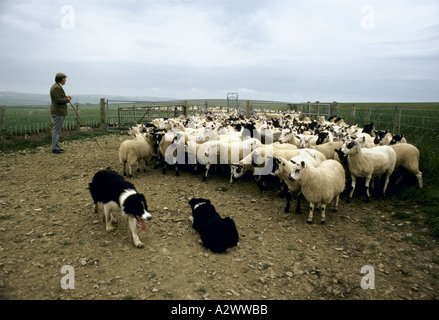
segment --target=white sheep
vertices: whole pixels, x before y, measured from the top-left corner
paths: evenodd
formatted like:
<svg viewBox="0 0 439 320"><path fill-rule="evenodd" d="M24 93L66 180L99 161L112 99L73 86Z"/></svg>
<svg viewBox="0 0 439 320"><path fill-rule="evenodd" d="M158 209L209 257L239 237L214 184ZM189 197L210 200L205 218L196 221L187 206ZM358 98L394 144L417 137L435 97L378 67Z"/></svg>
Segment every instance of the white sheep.
<svg viewBox="0 0 439 320"><path fill-rule="evenodd" d="M274 143L275 144L264 145L253 150L252 152L242 159L236 164L231 164L231 172L230 183L243 176L248 171L253 171L256 182L260 188L262 187L261 182L261 177L271 173L271 167L267 160L271 157L281 157L289 159L299 154L302 150L298 149L294 145Z"/></svg>
<svg viewBox="0 0 439 320"><path fill-rule="evenodd" d="M205 173L203 177L203 181L206 181L209 169L212 164L227 164L238 163L242 159L248 155L253 150L261 146L262 144L257 138L251 138L246 140L237 142L230 142L230 143L226 140L218 140L210 142L211 141L206 142L207 146L204 153L205 158L201 160L206 165L206 169ZM198 153L198 158L203 156Z"/></svg>
<svg viewBox="0 0 439 320"><path fill-rule="evenodd" d="M289 177L294 181L300 182L301 192L306 200L310 203L310 210L307 223L311 225L313 217L314 210L319 207L321 211L321 223L324 224L326 220L325 211L326 211L326 207L335 197L335 211L339 210L338 209L339 195L343 192L345 185L345 172L341 164L335 160L326 160L320 163L318 167L315 167L311 162L304 160L296 163L293 159L289 161L293 164L293 166Z"/></svg>
<svg viewBox="0 0 439 320"><path fill-rule="evenodd" d="M399 167L405 168L408 172L414 174L417 178L420 189L423 185L422 173L419 169L419 165L420 155L419 151L414 145L406 143L400 143L389 146L395 151L397 157L396 158L395 170Z"/></svg>
<svg viewBox="0 0 439 320"><path fill-rule="evenodd" d="M335 149L340 149L344 142L342 141L331 141L333 142L328 142L321 144L313 146L311 146L311 148L320 152L324 155L326 159L335 159L335 155L336 153Z"/></svg>
<svg viewBox="0 0 439 320"><path fill-rule="evenodd" d="M300 214L300 204L302 196L300 192L300 184L296 181L290 181L290 175L292 167L292 162L282 157L277 156L272 158L271 162L272 166L272 175L277 177L287 186L288 190L286 194L286 198L287 202L284 212L287 213L289 212L291 198L293 193L298 193L298 202L296 208L296 214ZM305 160L311 162L317 167L321 162L325 160L324 155L319 152L315 150L309 149L292 150L297 154L291 158L297 161ZM281 152L285 150L280 150ZM257 162L260 163L260 160Z"/></svg>
<svg viewBox="0 0 439 320"><path fill-rule="evenodd" d="M163 166L162 173L165 174L167 165L170 165L175 167L176 176L180 176L179 175L178 163L184 163L185 153L185 132L177 130L168 130L162 137L160 142L157 148L157 160L154 168L157 168L161 163Z"/></svg>
<svg viewBox="0 0 439 320"><path fill-rule="evenodd" d="M294 130L292 129L286 128L288 129L283 129L280 136L278 141L281 143L289 143L293 144L297 147L300 147L300 138Z"/></svg>
<svg viewBox="0 0 439 320"><path fill-rule="evenodd" d="M119 148L119 160L123 167L123 175L126 176L126 168L128 165L128 172L130 177L132 177L132 166L137 164L137 171L140 171L139 163L141 159L145 165L147 161L152 155L152 148L151 144L149 140L145 134L136 134L132 140L127 140L122 142ZM145 167L143 171L146 171Z"/></svg>
<svg viewBox="0 0 439 320"><path fill-rule="evenodd" d="M366 201L367 203L370 199L369 184L373 176L378 176L385 175L385 180L383 190L383 195L385 194L390 176L394 170L396 162L396 153L390 146L380 146L372 148L361 148L361 147L358 141L352 140L343 144L341 150L347 157L348 166L352 181L352 188L349 195L348 204L352 199L353 193L355 189L356 179L358 177L363 177L366 179L365 183L367 196Z"/></svg>
<svg viewBox="0 0 439 320"><path fill-rule="evenodd" d="M299 144L300 148L310 148L311 146L315 146L317 143L318 137L319 139L318 135L299 135L300 139L300 143Z"/></svg>

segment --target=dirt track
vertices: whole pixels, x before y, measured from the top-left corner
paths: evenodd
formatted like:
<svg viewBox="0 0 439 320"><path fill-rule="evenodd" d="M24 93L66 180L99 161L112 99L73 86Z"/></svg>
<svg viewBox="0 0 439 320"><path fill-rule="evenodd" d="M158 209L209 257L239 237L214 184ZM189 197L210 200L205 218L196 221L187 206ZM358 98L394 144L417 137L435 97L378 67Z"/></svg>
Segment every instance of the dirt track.
<svg viewBox="0 0 439 320"><path fill-rule="evenodd" d="M115 230L107 233L100 215L95 215L87 186L96 171L109 166L121 173L117 155L118 145L128 136L107 136L99 138L101 152L93 141L64 142L65 154L53 155L49 146L32 151L2 154L0 158L0 299L274 299L438 299L439 246L431 236L416 206L389 199L364 204L358 197L349 205L342 202L338 213L333 213L329 205L326 225L319 225L319 213L314 216L314 224L306 225L308 206L304 203L302 215L284 214L285 199L278 197L278 191L274 186L261 193L249 177L239 181L229 189L228 177L211 174L206 182L186 171L177 178L171 170L165 175L149 166L147 173L136 174L131 180L146 197L153 218L139 235L146 247L139 249L133 246L126 222L120 218ZM191 211L187 201L193 197L209 198L220 214L234 218L240 235L240 245L222 254L214 254L200 245L198 234L192 229L190 219ZM65 264L74 268L75 289L63 289L60 283L65 274L60 271ZM362 277L371 276L370 272L361 272L362 266L372 266L375 273L375 289L362 289ZM395 219L396 212L408 213L409 219Z"/></svg>

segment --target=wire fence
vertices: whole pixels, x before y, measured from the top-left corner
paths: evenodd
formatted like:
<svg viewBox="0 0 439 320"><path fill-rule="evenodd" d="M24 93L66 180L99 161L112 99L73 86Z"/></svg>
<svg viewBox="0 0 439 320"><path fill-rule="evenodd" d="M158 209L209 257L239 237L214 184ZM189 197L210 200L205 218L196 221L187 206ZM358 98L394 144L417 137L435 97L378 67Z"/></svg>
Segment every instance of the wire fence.
<svg viewBox="0 0 439 320"><path fill-rule="evenodd" d="M346 106L338 108L337 115L344 118L346 122L353 125L357 124L362 127L366 124L374 123L375 128L382 130L388 130L393 133L398 134L416 131L424 131L439 134L439 108L410 108L397 106L393 107L359 107L354 104L350 107L346 107Z"/></svg>
<svg viewBox="0 0 439 320"><path fill-rule="evenodd" d="M416 104L404 104L390 107L383 104L373 105L337 103L296 103L273 101L260 101L242 100L232 104L225 100L209 100L187 101L180 100L164 101L122 101L101 99L100 105L77 105L82 122L71 109L64 122L64 130L75 130L80 131L81 127L96 128L111 130L116 128L120 130L140 122L146 123L155 118L170 118L184 115L226 113L234 111L246 116L255 115L261 112L299 113L312 119L317 119L322 116L328 118L333 115L344 118L345 122L349 124L363 126L372 122L377 129L390 131L397 134L402 133L423 131L439 135L439 104L433 104L428 107L409 107ZM21 136L49 132L53 129L48 106L38 106L12 107L0 106L0 135L2 139L8 136Z"/></svg>

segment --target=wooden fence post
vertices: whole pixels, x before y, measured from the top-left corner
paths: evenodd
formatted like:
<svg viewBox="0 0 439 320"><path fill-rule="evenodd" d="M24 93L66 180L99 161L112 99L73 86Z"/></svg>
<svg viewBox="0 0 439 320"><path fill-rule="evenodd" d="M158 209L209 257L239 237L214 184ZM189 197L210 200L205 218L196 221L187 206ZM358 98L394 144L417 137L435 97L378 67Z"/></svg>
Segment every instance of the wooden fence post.
<svg viewBox="0 0 439 320"><path fill-rule="evenodd" d="M188 103L187 100L184 100L183 103L183 112L185 117L187 118L188 114L188 109L187 111L188 107Z"/></svg>
<svg viewBox="0 0 439 320"><path fill-rule="evenodd" d="M400 129L401 113L401 108L397 106L395 106L394 113L393 130L391 131L395 134L399 134L400 133Z"/></svg>
<svg viewBox="0 0 439 320"><path fill-rule="evenodd" d="M100 130L104 130L106 127L106 120L105 103L105 98L101 98L100 101Z"/></svg>
<svg viewBox="0 0 439 320"><path fill-rule="evenodd" d="M368 124L370 123L371 115L371 109L370 107L366 109L366 122L364 122Z"/></svg>
<svg viewBox="0 0 439 320"><path fill-rule="evenodd" d="M80 122L79 107L79 103L76 107L77 112L76 115L76 131L79 132L80 130L81 123Z"/></svg>
<svg viewBox="0 0 439 320"><path fill-rule="evenodd" d="M351 111L350 120L350 124L353 125L354 125L355 119L355 104L352 104Z"/></svg>
<svg viewBox="0 0 439 320"><path fill-rule="evenodd" d="M50 111L51 107L49 106L48 105L49 123L50 123L49 128L49 132L52 132L53 130L53 119Z"/></svg>
<svg viewBox="0 0 439 320"><path fill-rule="evenodd" d="M0 137L2 141L5 138L6 134L6 127L5 110L5 106L1 105L3 106L0 106Z"/></svg>
<svg viewBox="0 0 439 320"><path fill-rule="evenodd" d="M334 115L337 116L338 114L338 103L335 101L333 101L332 106L331 113L333 113L329 115L332 116Z"/></svg>
<svg viewBox="0 0 439 320"><path fill-rule="evenodd" d="M250 118L250 100L247 100L246 103L246 118Z"/></svg>

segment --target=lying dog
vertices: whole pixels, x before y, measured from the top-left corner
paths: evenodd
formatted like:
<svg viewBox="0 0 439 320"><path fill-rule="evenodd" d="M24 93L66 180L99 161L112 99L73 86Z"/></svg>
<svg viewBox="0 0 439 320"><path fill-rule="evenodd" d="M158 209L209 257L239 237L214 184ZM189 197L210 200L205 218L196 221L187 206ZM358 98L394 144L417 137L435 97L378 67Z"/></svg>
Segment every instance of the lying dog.
<svg viewBox="0 0 439 320"><path fill-rule="evenodd" d="M111 170L101 170L95 174L92 181L89 185L89 189L95 205L94 211L98 212L98 202L102 202L104 206L104 212L107 232L113 230L111 223L116 221L110 211L113 209L117 209L121 210L122 215L128 217L128 224L135 247L143 247L143 243L139 239L137 228L137 222L139 223L141 231L145 229L145 221L151 219L151 215L147 211L147 203L144 195L138 193L133 185L117 173Z"/></svg>
<svg viewBox="0 0 439 320"><path fill-rule="evenodd" d="M215 253L220 253L225 251L226 249L237 245L239 238L237 230L234 222L231 218L227 217L223 219L216 211L214 207L209 200L201 198L193 198L188 202L192 209L193 221L193 228L199 232L203 245Z"/></svg>

